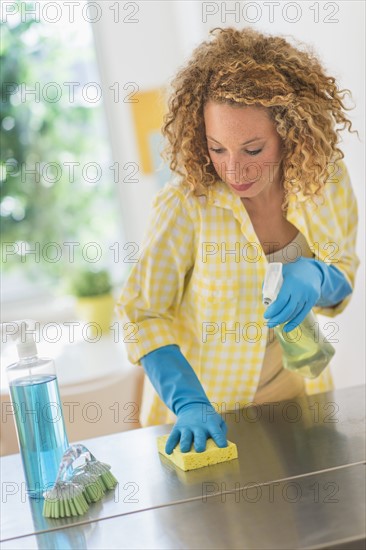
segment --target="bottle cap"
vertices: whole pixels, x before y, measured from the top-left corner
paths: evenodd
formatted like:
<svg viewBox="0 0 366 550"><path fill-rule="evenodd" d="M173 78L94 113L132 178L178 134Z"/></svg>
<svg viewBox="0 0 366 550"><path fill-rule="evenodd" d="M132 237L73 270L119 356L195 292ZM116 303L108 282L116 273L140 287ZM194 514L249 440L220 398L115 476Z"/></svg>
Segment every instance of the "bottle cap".
<svg viewBox="0 0 366 550"><path fill-rule="evenodd" d="M36 356L37 354L37 348L35 340L35 321L31 319L26 319L24 320L14 321L6 323L2 323L1 328L6 334L11 336L12 339L16 344L19 359Z"/></svg>
<svg viewBox="0 0 366 550"><path fill-rule="evenodd" d="M282 269L282 262L273 262L268 264L264 282L262 292L263 299L263 303L267 306L271 304L277 297L283 282Z"/></svg>

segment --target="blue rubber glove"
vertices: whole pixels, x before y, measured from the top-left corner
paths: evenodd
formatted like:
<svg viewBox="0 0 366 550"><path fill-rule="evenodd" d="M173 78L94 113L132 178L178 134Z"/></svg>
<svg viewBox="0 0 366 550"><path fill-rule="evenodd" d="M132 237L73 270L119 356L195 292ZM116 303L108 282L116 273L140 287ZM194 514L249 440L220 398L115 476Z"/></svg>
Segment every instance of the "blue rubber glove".
<svg viewBox="0 0 366 550"><path fill-rule="evenodd" d="M167 441L165 450L167 454L171 454L180 440L180 448L182 452L188 452L193 444L196 452L203 452L206 447L206 440L211 437L218 447L227 447L226 437L227 429L226 423L211 405L194 371L181 352L179 347L175 344L161 347L142 357L140 361L147 375L158 394L164 402L177 416L177 421Z"/></svg>
<svg viewBox="0 0 366 550"><path fill-rule="evenodd" d="M288 332L294 329L299 325L314 306L329 307L337 304L352 292L352 288L342 273L332 265L328 265L321 261L309 258L299 257L296 261L283 265L283 283L277 298L265 311L264 318L268 320L267 326L271 328L287 322L283 329Z"/></svg>

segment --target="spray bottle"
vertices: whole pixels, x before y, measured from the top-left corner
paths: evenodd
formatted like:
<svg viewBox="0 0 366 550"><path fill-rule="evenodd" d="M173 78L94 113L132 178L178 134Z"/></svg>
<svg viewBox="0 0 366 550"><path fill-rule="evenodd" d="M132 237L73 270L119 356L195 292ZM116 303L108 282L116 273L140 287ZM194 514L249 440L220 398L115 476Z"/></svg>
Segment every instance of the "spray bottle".
<svg viewBox="0 0 366 550"><path fill-rule="evenodd" d="M19 362L10 365L6 368L9 385L11 399L14 411L17 434L26 482L27 492L32 499L42 497L43 492L54 485L62 456L69 445L65 427L54 362L51 358L38 357L35 339L35 323L32 319L1 324L4 330L16 343L19 358Z"/></svg>
<svg viewBox="0 0 366 550"><path fill-rule="evenodd" d="M312 311L310 311L300 325L293 330L287 333L283 331L283 324L274 327L274 331L283 351L283 364L284 368L298 373L307 378L316 378L326 367L335 353L335 349L326 339L319 327L315 317ZM268 264L267 270L262 292L263 296L263 302L267 307L276 299L283 282L282 271L282 263L278 262L273 262Z"/></svg>

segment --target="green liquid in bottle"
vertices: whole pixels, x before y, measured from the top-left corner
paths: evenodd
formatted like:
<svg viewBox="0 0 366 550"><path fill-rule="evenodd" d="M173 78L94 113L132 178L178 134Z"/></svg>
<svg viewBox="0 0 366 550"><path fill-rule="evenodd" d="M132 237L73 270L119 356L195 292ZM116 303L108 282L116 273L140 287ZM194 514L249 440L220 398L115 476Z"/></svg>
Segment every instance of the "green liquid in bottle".
<svg viewBox="0 0 366 550"><path fill-rule="evenodd" d="M307 378L317 378L329 363L335 353L335 349L326 339L320 330L317 322L312 312L310 312L301 324L292 331L287 333L282 330L284 325L280 325L274 328L275 333L283 350L283 364L284 368L295 372Z"/></svg>

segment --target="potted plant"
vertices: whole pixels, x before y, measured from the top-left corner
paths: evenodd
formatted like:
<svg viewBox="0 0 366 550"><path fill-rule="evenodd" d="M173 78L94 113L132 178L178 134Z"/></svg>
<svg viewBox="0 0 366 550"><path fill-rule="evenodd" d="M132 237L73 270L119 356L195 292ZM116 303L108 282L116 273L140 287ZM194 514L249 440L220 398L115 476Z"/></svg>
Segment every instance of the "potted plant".
<svg viewBox="0 0 366 550"><path fill-rule="evenodd" d="M76 298L76 310L78 317L89 323L96 323L90 327L94 337L99 333L104 334L109 332L112 321L115 302L112 293L112 285L108 271L104 269L96 271L89 269L82 269L74 274L70 284L70 290Z"/></svg>

